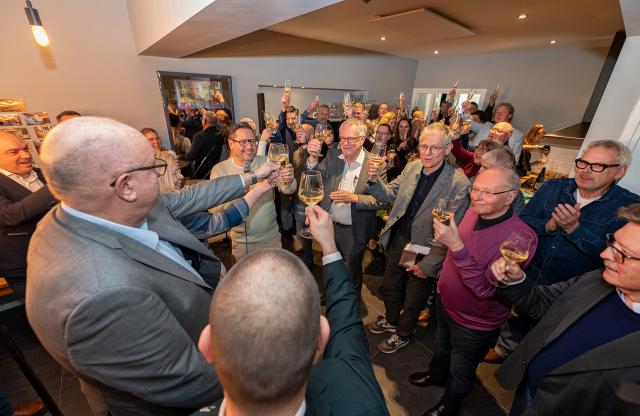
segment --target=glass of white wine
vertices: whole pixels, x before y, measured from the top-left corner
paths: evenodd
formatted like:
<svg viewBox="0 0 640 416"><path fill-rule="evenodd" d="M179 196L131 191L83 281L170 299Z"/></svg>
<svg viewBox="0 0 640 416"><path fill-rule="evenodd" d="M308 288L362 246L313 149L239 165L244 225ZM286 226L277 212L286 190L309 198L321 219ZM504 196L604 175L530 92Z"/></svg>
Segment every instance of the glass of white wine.
<svg viewBox="0 0 640 416"><path fill-rule="evenodd" d="M282 143L271 143L269 146L268 157L271 161L277 164L281 167L285 167L288 161L288 149L286 144Z"/></svg>
<svg viewBox="0 0 640 416"><path fill-rule="evenodd" d="M450 206L449 200L442 198L437 201L435 205L432 209L432 217L441 223L446 225L450 225L450 221L453 215L453 211ZM444 245L434 238L430 242L432 246L441 246Z"/></svg>
<svg viewBox="0 0 640 416"><path fill-rule="evenodd" d="M308 206L313 206L321 202L324 196L322 178L320 172L315 170L307 170L302 172L298 193L299 200ZM299 236L303 238L309 239L313 238L308 227L306 227L300 231Z"/></svg>
<svg viewBox="0 0 640 416"><path fill-rule="evenodd" d="M500 247L500 252L509 264L520 264L526 261L529 257L534 238L530 233L525 231L523 232L514 232L504 241L502 243ZM502 283L489 278L489 282L494 285L499 287L504 286Z"/></svg>
<svg viewBox="0 0 640 416"><path fill-rule="evenodd" d="M385 160L386 156L386 144L376 143L371 151L371 160L374 164L378 170Z"/></svg>
<svg viewBox="0 0 640 416"><path fill-rule="evenodd" d="M291 84L290 80L285 80L284 85L284 89L286 94L289 95L291 91Z"/></svg>

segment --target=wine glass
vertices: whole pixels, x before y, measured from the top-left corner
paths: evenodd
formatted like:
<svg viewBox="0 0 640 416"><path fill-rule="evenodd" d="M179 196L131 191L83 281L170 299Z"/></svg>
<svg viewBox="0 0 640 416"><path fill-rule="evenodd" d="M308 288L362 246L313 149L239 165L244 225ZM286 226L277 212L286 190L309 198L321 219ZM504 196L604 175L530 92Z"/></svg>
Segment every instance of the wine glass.
<svg viewBox="0 0 640 416"><path fill-rule="evenodd" d="M529 257L534 239L533 235L526 231L512 232L509 237L504 241L502 243L500 247L500 252L510 265L524 263ZM489 282L494 285L503 288L504 284L493 279L494 278L488 278Z"/></svg>
<svg viewBox="0 0 640 416"><path fill-rule="evenodd" d="M284 85L284 89L286 94L289 95L291 91L291 84L290 80L285 80Z"/></svg>
<svg viewBox="0 0 640 416"><path fill-rule="evenodd" d="M270 113L266 112L265 111L264 116L265 127L269 128L271 132L270 136L273 137L275 133L276 124L274 118Z"/></svg>
<svg viewBox="0 0 640 416"><path fill-rule="evenodd" d="M453 215L453 211L451 208L449 200L442 198L437 201L435 205L432 209L432 217L438 221L448 226ZM444 245L434 238L430 242L432 246L442 246Z"/></svg>
<svg viewBox="0 0 640 416"><path fill-rule="evenodd" d="M277 164L281 167L285 167L288 161L288 146L283 143L271 143L269 146L268 157L271 161Z"/></svg>
<svg viewBox="0 0 640 416"><path fill-rule="evenodd" d="M378 170L384 161L386 156L386 145L381 143L375 143L375 144L371 152L371 160Z"/></svg>
<svg viewBox="0 0 640 416"><path fill-rule="evenodd" d="M322 178L320 172L316 170L307 170L302 172L300 182L298 193L298 199L309 207L317 204L323 200L324 196ZM303 238L309 239L313 238L308 227L305 227L298 235Z"/></svg>

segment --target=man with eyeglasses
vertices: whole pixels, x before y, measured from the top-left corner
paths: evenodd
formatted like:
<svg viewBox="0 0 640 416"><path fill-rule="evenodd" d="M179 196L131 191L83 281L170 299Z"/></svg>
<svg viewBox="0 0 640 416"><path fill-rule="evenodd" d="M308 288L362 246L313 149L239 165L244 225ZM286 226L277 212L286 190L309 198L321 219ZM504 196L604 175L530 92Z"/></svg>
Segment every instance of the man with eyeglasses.
<svg viewBox="0 0 640 416"><path fill-rule="evenodd" d="M538 285L515 264L499 259L492 266L492 271L498 280L511 285L500 290L501 295L511 300L521 313L540 320L515 351L496 372L497 381L508 390L518 387L510 414L514 416L523 414L540 415L552 414L599 415L617 415L621 412L615 393L622 383L640 381L640 278L640 203L619 209L619 220L628 222L616 231L602 237L607 242L600 254L605 268L547 286Z"/></svg>
<svg viewBox="0 0 640 416"><path fill-rule="evenodd" d="M41 150L41 166L51 191L61 202L41 220L31 241L28 254L26 311L31 326L47 351L63 368L77 376L94 415L187 415L223 395L215 371L198 352L195 344L202 329L207 323L209 303L224 268L218 258L176 220L242 196L248 184L276 176L277 167L270 162L252 172L203 182L181 191L160 194L158 177L166 168L166 164L157 160L151 147L142 134L130 127L113 120L94 117L81 117L59 124L48 135Z"/></svg>
<svg viewBox="0 0 640 416"><path fill-rule="evenodd" d="M365 189L381 202L394 203L381 235L380 242L387 251L387 258L381 291L385 306L385 316L378 317L377 321L368 326L369 331L375 334L390 333L389 337L378 345L379 350L385 353L394 353L409 343L422 309L440 272L446 252L446 246L431 246L433 235L432 211L439 199L449 200L449 208L454 214L456 221L460 221L469 204L469 182L463 172L447 162L445 158L451 151L452 146L448 128L437 123L426 126L421 134L418 147L420 159L407 164L400 176L387 185L380 181L377 167L370 163L368 170L370 181ZM409 243L429 252L412 265L400 265L400 260L405 248Z"/></svg>
<svg viewBox="0 0 640 416"><path fill-rule="evenodd" d="M631 152L623 143L611 140L597 140L589 143L581 157L575 160L576 177L546 181L519 215L537 233L539 241L538 249L526 271L530 279L538 284L551 284L564 281L602 267L603 263L599 254L606 246L605 235L617 231L624 223L616 214L619 208L640 202L640 197L616 184L625 174L631 162ZM509 321L509 329L504 330L497 344L487 357L488 362L501 362L513 351L532 323L527 318L514 318Z"/></svg>
<svg viewBox="0 0 640 416"><path fill-rule="evenodd" d="M307 168L321 171L324 188L324 199L318 204L332 215L336 243L346 263L356 294L361 295L362 279L362 263L366 247L370 239L376 234L376 211L386 206L380 203L365 190L367 179L367 167L372 155L362 148L367 134L367 126L363 121L355 118L348 118L339 128L339 149L330 148L323 160L319 164L317 156L321 149L321 143L317 140L311 140L307 146Z"/></svg>
<svg viewBox="0 0 640 416"><path fill-rule="evenodd" d="M275 192L271 190L262 194L251 210L245 222L229 230L229 234L232 244L232 254L236 261L251 252L264 248L282 248L281 236L276 219ZM240 174L258 169L270 161L266 156L256 154L258 142L250 125L245 123L238 123L231 131L228 138L230 158L215 165L211 172L211 179L232 175ZM285 167L280 168L280 176L278 180L278 189L282 194L289 195L294 193L297 188L297 182L293 176L294 170L291 164L287 163Z"/></svg>
<svg viewBox="0 0 640 416"><path fill-rule="evenodd" d="M458 414L464 399L473 386L476 368L495 341L502 325L510 313L510 304L497 297L497 289L490 268L493 262L502 256L500 249L504 241L514 236L529 237L532 241L528 249L531 255L535 252L536 242L535 234L513 211L512 206L521 179L512 168L491 168L480 172L470 191L471 205L458 226L453 217L448 225L433 219L434 237L448 248L438 283L438 296L436 300L436 311L437 327L435 348L428 370L411 374L409 380L412 384L422 387L437 385L445 387L444 393L436 405L425 412L425 416L452 416Z"/></svg>

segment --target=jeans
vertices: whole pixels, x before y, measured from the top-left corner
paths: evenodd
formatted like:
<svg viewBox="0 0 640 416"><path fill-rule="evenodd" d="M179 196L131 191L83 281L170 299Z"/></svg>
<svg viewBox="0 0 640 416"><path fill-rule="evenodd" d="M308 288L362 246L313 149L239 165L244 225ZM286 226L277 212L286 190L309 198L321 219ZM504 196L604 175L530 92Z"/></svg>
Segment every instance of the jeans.
<svg viewBox="0 0 640 416"><path fill-rule="evenodd" d="M417 324L419 315L425 305L427 297L434 287L435 279L430 277L425 279L417 277L413 274L409 275L399 263L402 252L409 239L398 233L391 241L387 251L387 257L382 286L380 290L384 301L386 318L389 323L397 326L397 334L402 337L407 337L412 334Z"/></svg>
<svg viewBox="0 0 640 416"><path fill-rule="evenodd" d="M334 233L336 245L342 255L348 270L350 278L356 293L360 298L361 294L361 290L363 279L362 263L366 247L366 243L357 243L354 238L352 226L345 226L334 223Z"/></svg>
<svg viewBox="0 0 640 416"><path fill-rule="evenodd" d="M6 397L5 393L2 387L2 385L0 385L0 416L11 416L13 413L13 409L11 405L8 401Z"/></svg>
<svg viewBox="0 0 640 416"><path fill-rule="evenodd" d="M456 415L460 409L463 400L471 389L475 379L475 370L488 351L495 343L500 329L489 331L480 331L464 327L456 323L447 313L441 304L439 296L436 296L436 317L438 325L436 335L435 351L429 366L429 371L434 380L438 383L445 384L445 392L440 401L447 409L447 415Z"/></svg>
<svg viewBox="0 0 640 416"><path fill-rule="evenodd" d="M535 323L532 319L527 316L521 315L513 315L502 325L500 332L495 348L497 354L504 358L508 357L518 346Z"/></svg>

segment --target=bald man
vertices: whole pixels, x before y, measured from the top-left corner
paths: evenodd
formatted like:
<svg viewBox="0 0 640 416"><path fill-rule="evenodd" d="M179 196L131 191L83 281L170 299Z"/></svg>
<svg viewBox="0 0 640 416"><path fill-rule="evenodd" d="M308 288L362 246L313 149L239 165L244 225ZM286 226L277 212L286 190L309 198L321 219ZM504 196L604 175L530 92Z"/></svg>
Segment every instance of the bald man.
<svg viewBox="0 0 640 416"><path fill-rule="evenodd" d="M42 147L42 168L51 191L62 202L44 217L34 235L28 256L27 315L35 332L45 348L61 366L78 377L95 415L187 415L222 395L216 372L198 352L194 342L207 322L208 304L223 268L219 260L176 220L244 195L246 186L277 171L275 164L267 164L253 172L208 181L181 191L160 195L158 176L164 173L167 165L155 158L153 150L144 136L132 127L105 118L83 117L61 123L50 132Z"/></svg>
<svg viewBox="0 0 640 416"><path fill-rule="evenodd" d="M26 143L10 133L0 131L0 254L0 276L6 277L14 290L24 296L25 283L27 247L38 222L42 217L56 202L54 198L45 185L45 181L39 170L33 168L33 162Z"/></svg>

